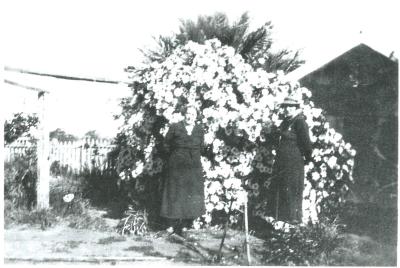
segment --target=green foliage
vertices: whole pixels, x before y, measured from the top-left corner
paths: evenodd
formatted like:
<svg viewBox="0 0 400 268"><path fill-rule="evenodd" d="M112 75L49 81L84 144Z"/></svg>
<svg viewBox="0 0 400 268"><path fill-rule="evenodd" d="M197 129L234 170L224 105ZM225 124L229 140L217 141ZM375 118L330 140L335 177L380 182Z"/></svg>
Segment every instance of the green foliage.
<svg viewBox="0 0 400 268"><path fill-rule="evenodd" d="M265 241L266 249L264 253L264 262L269 265L271 264L276 265L333 265L331 255L333 251L337 248L340 243L340 239L339 235L340 227L338 224L321 221L321 222L314 224L292 226L288 229L276 229L272 232L271 237Z"/></svg>
<svg viewBox="0 0 400 268"><path fill-rule="evenodd" d="M69 169L68 165L62 165L61 166L60 161L56 160L57 161L52 162L50 166L50 175L54 177L58 177L62 175L64 176L68 174L68 169Z"/></svg>
<svg viewBox="0 0 400 268"><path fill-rule="evenodd" d="M37 162L35 151L31 150L27 150L25 154L20 156L15 157L11 162L6 162L4 166L4 199L12 203L15 207L19 208L23 208L32 209L35 205L36 200Z"/></svg>
<svg viewBox="0 0 400 268"><path fill-rule="evenodd" d="M77 139L79 138L71 134L66 133L65 131L59 128L57 128L57 129L50 132L49 137L50 135L50 140L55 139L56 139L60 142L66 142L79 140Z"/></svg>
<svg viewBox="0 0 400 268"><path fill-rule="evenodd" d="M83 182L82 191L84 197L90 200L91 204L100 206L105 205L114 200L118 200L124 196L122 192L121 185L121 181L115 171L111 170L102 170L94 168L93 170L85 169L78 175Z"/></svg>
<svg viewBox="0 0 400 268"><path fill-rule="evenodd" d="M68 226L72 228L106 231L110 231L109 227L104 219L92 214L91 212L93 201L89 198L93 197L93 191L89 191L92 185L88 181L88 177L91 173L86 171L86 173L71 176L61 177L52 181L50 189L50 204L52 208L52 211L68 222ZM63 199L66 194L74 194L72 201L67 203ZM99 196L101 192L96 192Z"/></svg>
<svg viewBox="0 0 400 268"><path fill-rule="evenodd" d="M14 157L10 162L6 162L4 168L4 199L10 201L14 207L31 209L35 206L36 198L37 165L37 158L34 145L35 145L35 140L31 139L32 146L30 149L26 150L24 154ZM10 144L23 136L30 137L29 131L38 124L38 117L31 115L26 115L22 113L16 113L11 121L5 121L4 130L4 135L5 145Z"/></svg>
<svg viewBox="0 0 400 268"><path fill-rule="evenodd" d="M4 212L4 224L5 228L9 228L16 224L27 224L33 226L40 226L43 230L54 225L57 221L58 222L56 214L50 209L43 209L39 210L35 209L29 210L23 207L19 207L15 205L11 200L5 199Z"/></svg>
<svg viewBox="0 0 400 268"><path fill-rule="evenodd" d="M115 170L111 169L107 170L102 170L96 166L91 169L87 167L77 173L68 165L61 165L57 160L51 164L50 169L51 174L57 178L54 186L53 191L58 191L62 195L72 193L82 198L88 199L92 205L102 206L107 204L116 199L120 199L122 195L121 190L121 181Z"/></svg>
<svg viewBox="0 0 400 268"><path fill-rule="evenodd" d="M70 215L79 215L84 214L89 207L89 200L83 198L83 191L82 182L78 180L74 180L69 178L61 178L51 182L50 189L50 203L52 208L57 214L65 216ZM74 198L71 202L67 203L63 200L63 197L68 194L74 194Z"/></svg>
<svg viewBox="0 0 400 268"><path fill-rule="evenodd" d="M87 132L86 133L84 136L86 138L92 139L96 140L100 138L100 137L96 130L91 130Z"/></svg>
<svg viewBox="0 0 400 268"><path fill-rule="evenodd" d="M116 179L117 175L113 176L108 173L97 170L90 170L86 169L79 175L68 173L64 176L51 180L49 197L51 209L45 210L38 210L34 209L35 199L36 165L36 161L28 151L28 154L20 157L5 165L5 226L8 227L14 224L19 224L40 225L42 229L52 226L56 223L63 221L67 222L71 228L111 231L105 220L91 213L91 204L103 204L118 196ZM66 194L74 194L74 199L70 202L65 202L63 199ZM65 171L69 168L61 168ZM124 210L124 207L118 209Z"/></svg>
<svg viewBox="0 0 400 268"><path fill-rule="evenodd" d="M4 139L5 145L9 144L13 142L24 135L24 134L28 134L28 138L29 136L28 132L33 128L36 127L39 121L38 117L34 115L27 115L23 113L16 113L18 114L14 114L13 119L10 120L12 121L5 121L4 128Z"/></svg>
<svg viewBox="0 0 400 268"><path fill-rule="evenodd" d="M179 29L179 33L173 36L161 36L155 40L158 47L154 50L148 50L142 51L149 61L163 62L179 45L184 45L189 41L193 41L202 44L207 40L216 38L224 45L230 46L234 48L236 52L244 58L246 62L256 68L260 67L268 72L273 72L280 70L288 73L296 69L305 62L299 58L299 51L293 52L287 49L273 49L273 40L271 37L272 23L269 21L254 31L250 31L250 18L247 13L243 13L237 22L230 23L226 14L218 12L213 15L199 16L196 21L190 20L181 20L181 24Z"/></svg>

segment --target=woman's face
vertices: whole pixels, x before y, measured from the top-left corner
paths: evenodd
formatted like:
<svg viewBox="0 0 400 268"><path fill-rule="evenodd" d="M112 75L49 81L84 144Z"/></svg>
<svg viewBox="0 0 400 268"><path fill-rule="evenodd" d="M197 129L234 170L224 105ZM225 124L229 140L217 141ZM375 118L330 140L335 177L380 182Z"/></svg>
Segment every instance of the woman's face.
<svg viewBox="0 0 400 268"><path fill-rule="evenodd" d="M284 108L284 112L285 116L292 117L297 113L298 108L295 106L285 106Z"/></svg>
<svg viewBox="0 0 400 268"><path fill-rule="evenodd" d="M186 123L190 124L194 124L197 118L197 110L195 108L191 107L189 108L188 108L185 115L185 119Z"/></svg>

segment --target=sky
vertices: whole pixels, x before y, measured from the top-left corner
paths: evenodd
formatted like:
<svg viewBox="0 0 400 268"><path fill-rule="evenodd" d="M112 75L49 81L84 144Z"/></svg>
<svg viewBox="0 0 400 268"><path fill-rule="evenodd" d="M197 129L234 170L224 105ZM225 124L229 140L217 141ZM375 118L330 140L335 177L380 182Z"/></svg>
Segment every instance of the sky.
<svg viewBox="0 0 400 268"><path fill-rule="evenodd" d="M44 1L39 0L33 1L3 0L1 4L2 34L1 65L35 71L66 75L103 78L126 81L124 70L126 66L139 64L142 58L139 48L145 48L154 44L152 36L169 35L178 30L180 19L196 19L198 15L208 15L218 12L225 12L231 20L236 20L243 12L248 11L251 19L251 27L255 29L267 21L272 21L274 27L272 36L277 47L299 50L306 63L298 72L304 74L315 69L356 45L362 42L385 55L389 55L393 50L399 58L399 1L382 0L378 1L359 0L313 1L298 0L262 1L249 0L243 1L208 0L198 1L187 0L105 1L74 0ZM118 85L70 81L12 73L3 71L1 78L1 109L6 118L14 112L22 111L33 112L39 110L36 93L4 83L3 78L23 84L47 90L50 92L46 98L47 104L47 118L50 129L61 128L74 135L82 135L88 131L95 129L104 137L113 137L117 132L119 122L113 120L113 115L119 112L119 98L129 95L129 89L123 85Z"/></svg>

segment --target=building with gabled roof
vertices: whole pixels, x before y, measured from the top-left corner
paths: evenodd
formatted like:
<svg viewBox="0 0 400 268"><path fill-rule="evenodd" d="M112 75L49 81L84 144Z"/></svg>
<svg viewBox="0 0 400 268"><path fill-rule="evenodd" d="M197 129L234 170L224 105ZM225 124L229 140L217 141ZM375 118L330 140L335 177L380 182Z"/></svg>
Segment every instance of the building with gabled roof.
<svg viewBox="0 0 400 268"><path fill-rule="evenodd" d="M301 85L310 89L313 94L313 100L316 106L324 109L332 127L343 134L345 141L350 142L357 151L354 173L356 195L365 202L378 198L377 190L381 188L395 190L394 193L385 192L387 197L392 194L394 198L389 198L391 203L396 200L397 194L398 128L398 64L397 60L386 56L366 45L361 43L299 79ZM391 185L396 187L386 187Z"/></svg>

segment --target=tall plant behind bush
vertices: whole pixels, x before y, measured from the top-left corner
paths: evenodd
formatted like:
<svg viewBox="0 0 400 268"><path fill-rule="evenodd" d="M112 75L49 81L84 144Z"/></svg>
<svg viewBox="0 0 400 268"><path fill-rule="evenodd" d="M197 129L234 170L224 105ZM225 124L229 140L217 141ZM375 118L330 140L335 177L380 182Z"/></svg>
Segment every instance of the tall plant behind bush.
<svg viewBox="0 0 400 268"><path fill-rule="evenodd" d="M234 22L230 22L227 15L220 12L211 15L199 16L196 20L181 20L181 22L178 33L171 36L160 36L157 40L157 47L152 50L146 50L142 51L144 55L148 60L153 61L162 62L178 47L186 44L190 41L202 44L207 40L214 39L218 39L222 45L234 48L235 53L240 54L246 62L256 68L260 68L268 72L274 72L278 70L288 73L296 69L302 65L305 61L300 59L299 51L293 52L287 49L277 49L274 45L273 39L271 38L273 26L270 21L266 22L255 30L251 30L250 25L250 18L247 12L243 13L238 20Z"/></svg>
<svg viewBox="0 0 400 268"><path fill-rule="evenodd" d="M280 122L280 110L277 105L289 94L297 95L302 101L302 106L311 129L311 137L316 147L313 153L314 161L307 168L308 187L305 192L307 196L317 211L305 213L315 218L317 212L330 211L344 201L343 195L351 178L352 160L354 153L350 145L345 143L340 134L329 128L320 109L313 108L310 91L286 80L282 73L268 73L261 69L255 69L244 61L231 47L224 46L217 40L209 40L203 45L190 42L184 46L179 47L161 63L151 63L144 67L127 69L131 79L132 95L121 102L122 110L120 117L125 120L120 137L125 137L118 159L119 172L122 179L132 181L134 194L145 208L157 204L164 171L163 166L165 158L161 147L170 124L183 119L178 112L183 104L191 103L198 109L206 132L205 136L206 150L202 157L202 163L205 171L206 209L205 222L210 222L212 211L229 211L230 200L234 200L232 207L233 211L239 211L245 199L245 189L249 192L254 208L260 215L265 212L265 196L259 196L263 189L268 187L268 180L271 176L277 142L273 137ZM148 211L157 211L155 206Z"/></svg>

